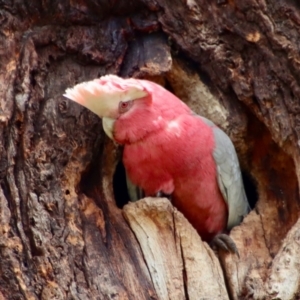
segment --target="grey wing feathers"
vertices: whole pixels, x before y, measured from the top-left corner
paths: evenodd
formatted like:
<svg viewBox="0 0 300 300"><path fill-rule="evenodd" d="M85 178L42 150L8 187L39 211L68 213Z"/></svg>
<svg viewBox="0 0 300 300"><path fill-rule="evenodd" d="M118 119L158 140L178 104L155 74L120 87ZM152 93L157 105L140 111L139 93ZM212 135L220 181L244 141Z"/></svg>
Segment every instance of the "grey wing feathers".
<svg viewBox="0 0 300 300"><path fill-rule="evenodd" d="M205 118L201 117L205 123L212 127L214 135L216 147L213 153L213 156L217 166L218 184L221 192L228 206L228 220L227 227L229 230L240 223L245 215L249 212L250 208L248 202L245 192L242 179L237 155L234 146L226 133L219 128L212 122Z"/></svg>

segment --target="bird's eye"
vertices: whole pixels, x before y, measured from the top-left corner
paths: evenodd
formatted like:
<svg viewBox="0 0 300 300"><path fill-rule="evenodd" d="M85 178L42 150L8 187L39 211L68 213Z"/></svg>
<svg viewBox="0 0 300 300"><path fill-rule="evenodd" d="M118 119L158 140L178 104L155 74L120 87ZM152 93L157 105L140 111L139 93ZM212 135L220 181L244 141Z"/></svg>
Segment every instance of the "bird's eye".
<svg viewBox="0 0 300 300"><path fill-rule="evenodd" d="M123 102L121 101L119 104L119 111L120 113L124 113L128 111L131 107L133 103L133 101L129 101Z"/></svg>

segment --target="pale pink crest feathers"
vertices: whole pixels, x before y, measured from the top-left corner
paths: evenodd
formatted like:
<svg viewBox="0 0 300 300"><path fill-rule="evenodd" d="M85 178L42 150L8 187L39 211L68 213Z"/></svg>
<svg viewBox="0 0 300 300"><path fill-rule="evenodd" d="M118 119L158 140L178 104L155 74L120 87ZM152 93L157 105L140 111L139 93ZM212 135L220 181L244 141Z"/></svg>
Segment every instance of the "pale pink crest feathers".
<svg viewBox="0 0 300 300"><path fill-rule="evenodd" d="M149 94L140 81L132 78L128 79L123 79L115 75L107 75L98 79L78 84L71 88L67 89L64 95L67 98L76 102L89 109L100 117L104 117L115 118L120 100L124 102L144 97Z"/></svg>

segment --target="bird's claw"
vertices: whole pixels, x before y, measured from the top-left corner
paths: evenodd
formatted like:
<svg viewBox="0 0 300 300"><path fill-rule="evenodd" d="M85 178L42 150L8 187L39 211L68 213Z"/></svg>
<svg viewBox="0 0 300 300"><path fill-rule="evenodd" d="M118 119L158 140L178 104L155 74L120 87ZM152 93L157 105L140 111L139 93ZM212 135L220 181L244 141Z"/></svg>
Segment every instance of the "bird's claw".
<svg viewBox="0 0 300 300"><path fill-rule="evenodd" d="M170 194L166 194L162 191L158 191L155 195L155 197L159 198L163 198L164 197L170 200L171 200L171 195Z"/></svg>
<svg viewBox="0 0 300 300"><path fill-rule="evenodd" d="M158 198L163 197L163 192L162 191L158 191L155 196L156 197Z"/></svg>
<svg viewBox="0 0 300 300"><path fill-rule="evenodd" d="M210 243L211 248L216 252L219 250L223 250L223 251L235 254L240 258L238 250L235 243L229 235L223 233L221 234L216 235Z"/></svg>

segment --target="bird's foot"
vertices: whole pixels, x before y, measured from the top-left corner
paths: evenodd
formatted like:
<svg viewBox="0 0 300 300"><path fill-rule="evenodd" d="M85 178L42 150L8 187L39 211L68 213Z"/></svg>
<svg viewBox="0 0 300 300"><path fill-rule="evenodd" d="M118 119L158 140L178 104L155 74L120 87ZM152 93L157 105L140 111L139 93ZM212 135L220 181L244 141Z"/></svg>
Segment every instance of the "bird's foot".
<svg viewBox="0 0 300 300"><path fill-rule="evenodd" d="M171 200L171 195L169 194L165 194L164 192L160 191L156 193L155 196L155 197L160 198L166 198L170 200Z"/></svg>
<svg viewBox="0 0 300 300"><path fill-rule="evenodd" d="M229 235L222 233L215 236L210 243L211 248L216 252L218 252L218 250L222 250L226 252L236 254L240 258L239 253L235 243Z"/></svg>

